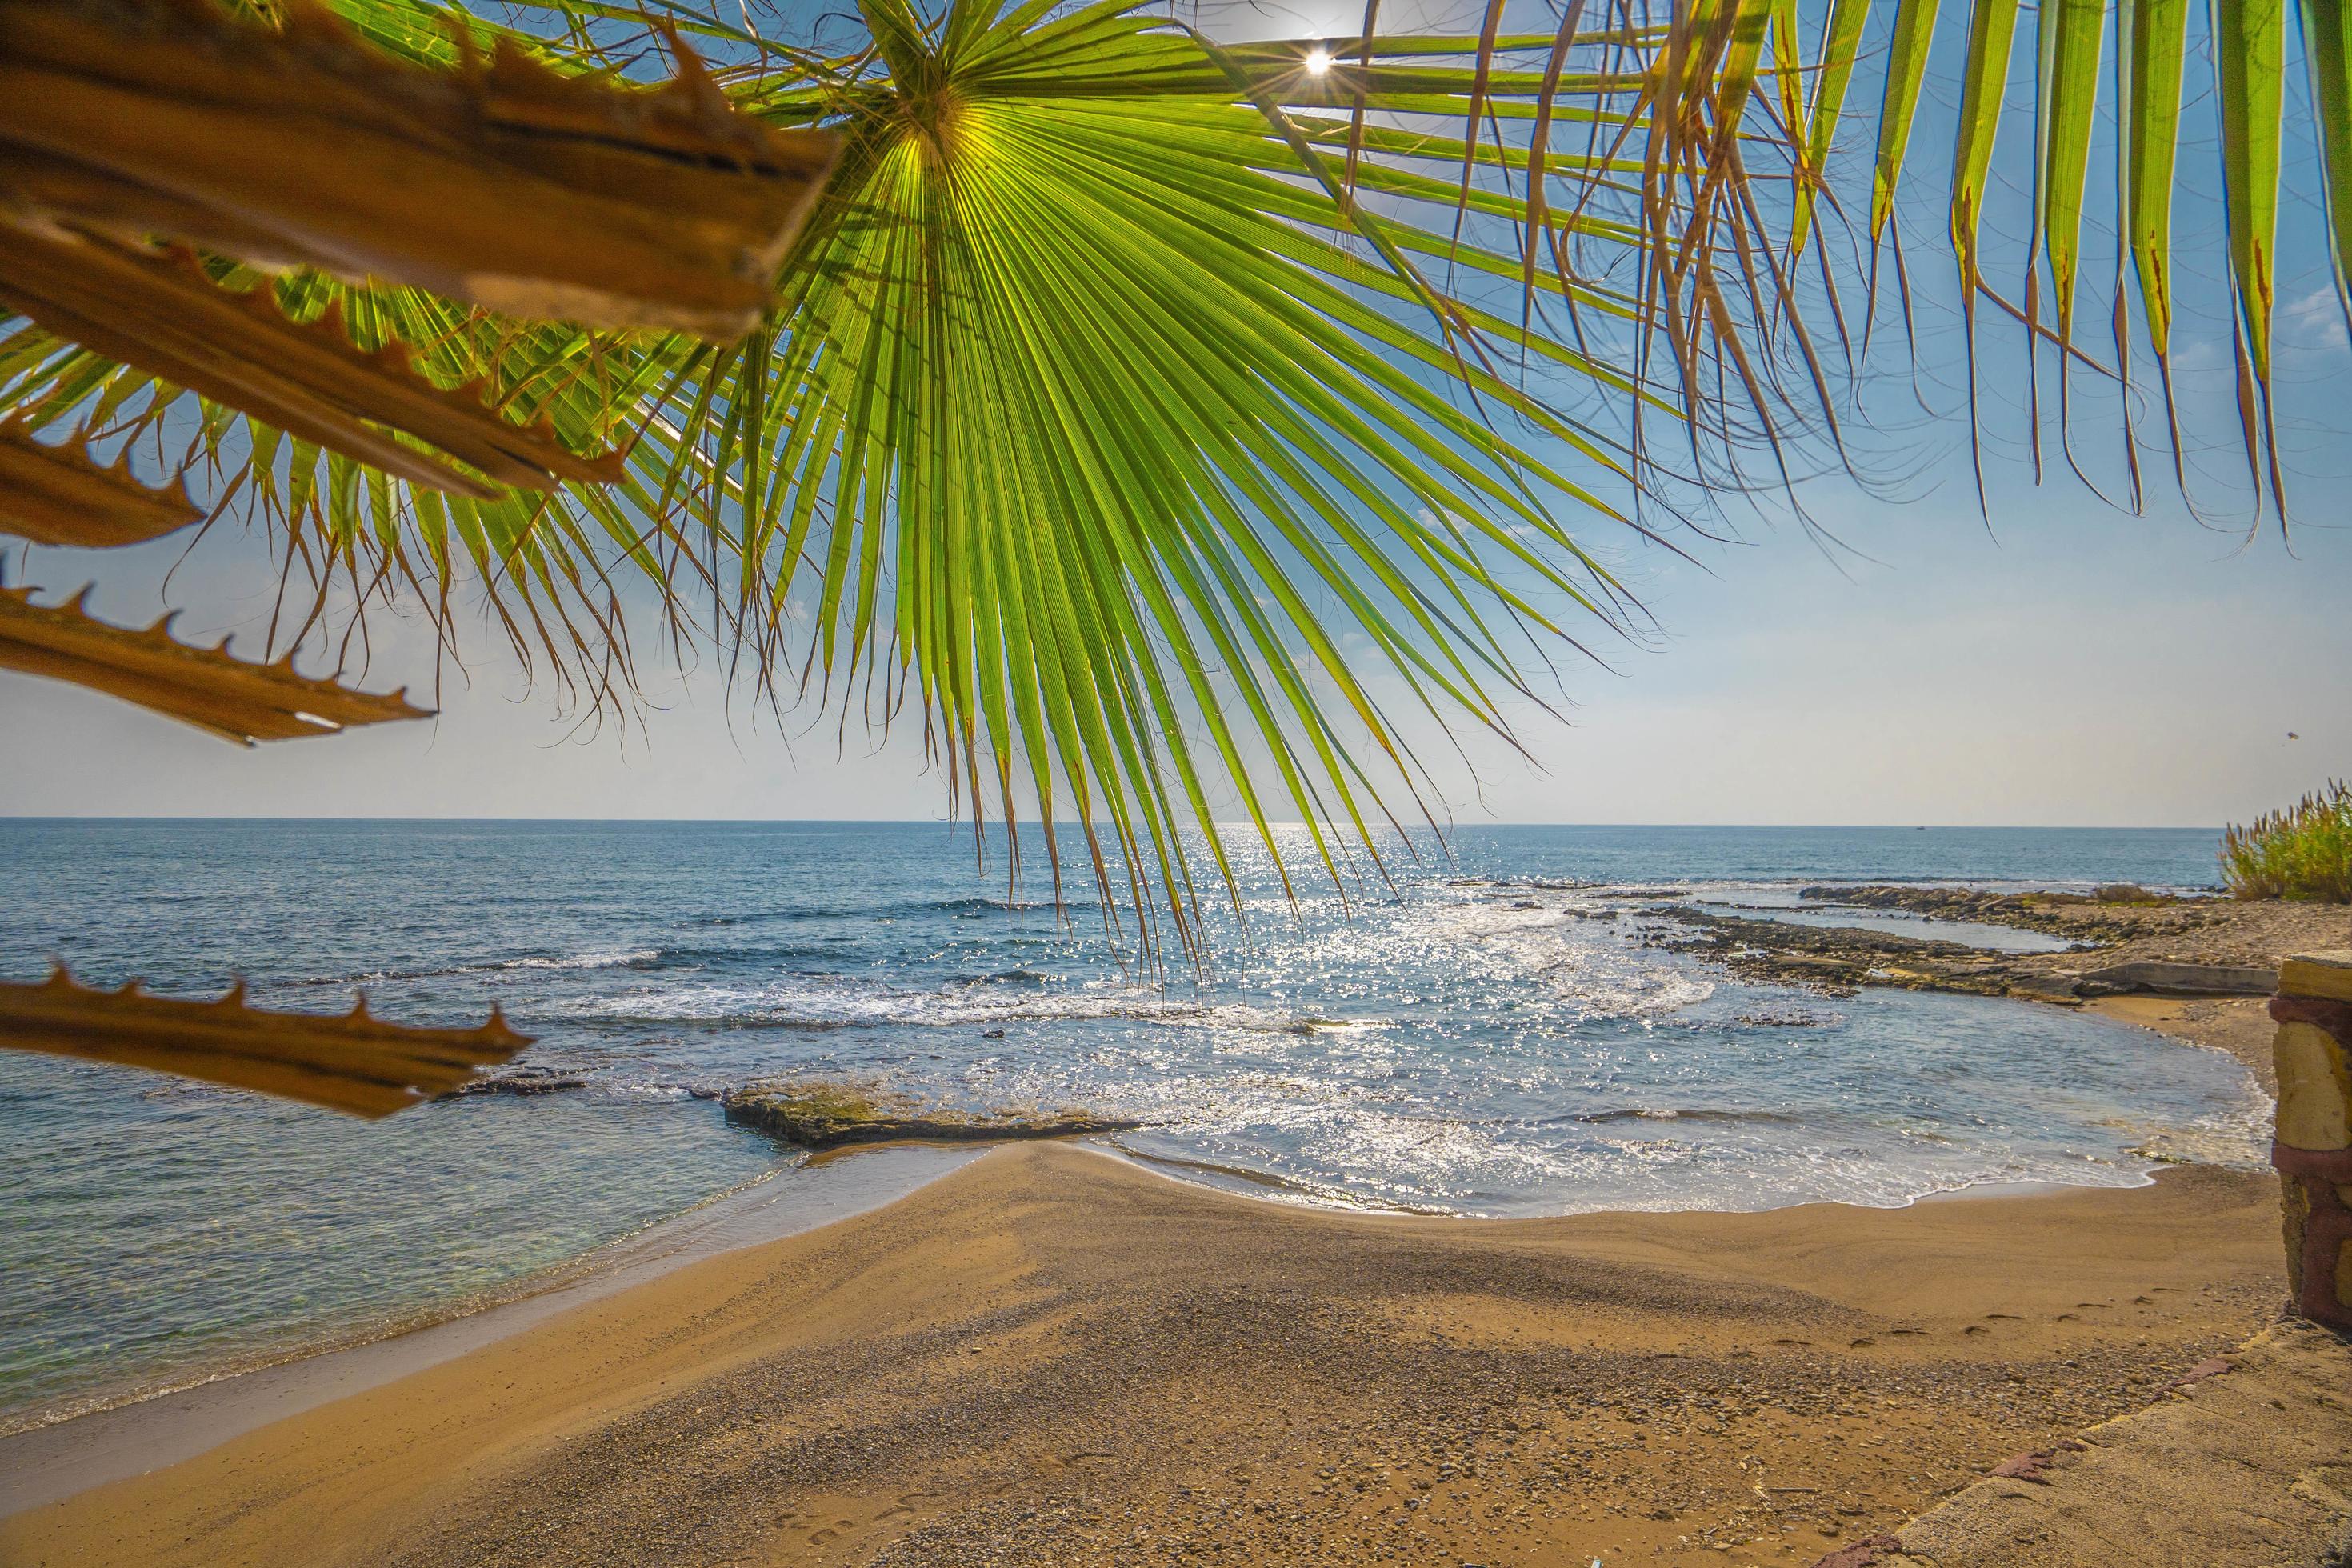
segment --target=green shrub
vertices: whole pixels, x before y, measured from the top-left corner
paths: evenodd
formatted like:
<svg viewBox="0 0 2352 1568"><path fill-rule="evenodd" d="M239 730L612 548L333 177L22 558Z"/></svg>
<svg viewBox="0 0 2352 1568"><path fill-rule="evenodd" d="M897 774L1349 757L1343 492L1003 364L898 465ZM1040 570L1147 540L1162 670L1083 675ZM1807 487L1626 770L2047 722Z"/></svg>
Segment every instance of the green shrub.
<svg viewBox="0 0 2352 1568"><path fill-rule="evenodd" d="M2326 788L2306 796L2294 806L2258 817L2249 827L2227 827L2220 858L2225 881L2233 897L2246 900L2280 898L2352 903L2352 785L2331 780Z"/></svg>

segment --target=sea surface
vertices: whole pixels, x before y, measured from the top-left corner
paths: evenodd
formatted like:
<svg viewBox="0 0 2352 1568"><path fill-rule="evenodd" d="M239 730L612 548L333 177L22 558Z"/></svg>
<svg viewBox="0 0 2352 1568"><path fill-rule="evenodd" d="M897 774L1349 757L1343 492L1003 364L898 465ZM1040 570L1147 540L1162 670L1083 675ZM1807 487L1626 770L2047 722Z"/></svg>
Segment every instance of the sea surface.
<svg viewBox="0 0 2352 1568"><path fill-rule="evenodd" d="M2029 1004L1891 991L1839 998L1749 984L1644 942L1673 929L1645 909L1666 896L1780 918L1871 925L2022 950L2051 939L1801 900L1807 885L1891 880L2021 887L2210 886L2216 834L2196 831L1470 827L1434 846L1387 846L1391 878L1318 879L1303 830L1290 830L1296 907L1263 850L1238 857L1242 910L1210 917L1211 970L1155 975L1107 933L1088 880L1056 911L1034 840L1010 889L999 857L976 870L969 836L937 825L0 820L0 979L36 980L56 957L86 981L212 996L243 974L260 1005L342 1011L361 989L381 1016L472 1025L495 1003L537 1042L518 1066L584 1079L576 1089L452 1098L370 1123L163 1077L14 1053L0 1054L0 1431L425 1321L544 1282L666 1220L753 1184L810 1182L795 1152L725 1120L715 1093L768 1076L869 1080L953 1105L1078 1105L1152 1122L1119 1145L1171 1173L1298 1202L1497 1216L1617 1209L1753 1209L1822 1199L1887 1206L1987 1183L2141 1184L2147 1153L2253 1163L2266 1104L2234 1060L2100 1018Z"/></svg>

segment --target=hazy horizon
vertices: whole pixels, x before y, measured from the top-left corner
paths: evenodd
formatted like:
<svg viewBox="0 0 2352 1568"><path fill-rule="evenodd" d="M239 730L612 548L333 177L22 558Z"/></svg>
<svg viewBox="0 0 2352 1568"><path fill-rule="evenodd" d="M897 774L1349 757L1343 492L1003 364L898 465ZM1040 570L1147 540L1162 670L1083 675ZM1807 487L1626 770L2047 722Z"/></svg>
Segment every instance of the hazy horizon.
<svg viewBox="0 0 2352 1568"><path fill-rule="evenodd" d="M782 817L439 815L228 814L135 813L42 813L0 810L0 822L254 822L606 825L614 826L841 826L970 828L970 818L872 816ZM2227 824L2183 823L1945 823L1891 820L1874 822L1725 821L1706 822L1483 820L1445 825L1443 831L1515 828L1769 831L1911 831L1989 833L2010 832L2133 832L2221 833ZM1040 828L1038 819L1024 816L1015 825L1024 835ZM1222 829L1248 829L1247 819L1223 819ZM1297 820L1276 820L1276 828L1302 826ZM1076 826L1076 818L1057 818L1056 826ZM993 817L986 824L992 834L1003 826ZM1096 826L1109 826L1110 818L1096 817ZM1326 820L1325 827L1343 826Z"/></svg>

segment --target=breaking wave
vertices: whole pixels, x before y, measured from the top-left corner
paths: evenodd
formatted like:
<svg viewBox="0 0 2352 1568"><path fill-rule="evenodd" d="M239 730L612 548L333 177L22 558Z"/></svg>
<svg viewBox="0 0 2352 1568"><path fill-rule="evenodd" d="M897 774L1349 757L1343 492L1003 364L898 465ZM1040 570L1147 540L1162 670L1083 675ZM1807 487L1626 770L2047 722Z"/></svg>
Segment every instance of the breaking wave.
<svg viewBox="0 0 2352 1568"><path fill-rule="evenodd" d="M936 989L912 989L883 984L803 975L771 983L699 985L584 1001L572 1016L611 1024L823 1030L894 1026L937 1028L1014 1023L1118 1021L1194 1029L1223 1029L1298 1035L1375 1030L1386 1026L1381 1019L1332 1017L1243 1004L1184 999L1147 986L1114 986L1051 991L1056 978L1034 971L1017 969Z"/></svg>

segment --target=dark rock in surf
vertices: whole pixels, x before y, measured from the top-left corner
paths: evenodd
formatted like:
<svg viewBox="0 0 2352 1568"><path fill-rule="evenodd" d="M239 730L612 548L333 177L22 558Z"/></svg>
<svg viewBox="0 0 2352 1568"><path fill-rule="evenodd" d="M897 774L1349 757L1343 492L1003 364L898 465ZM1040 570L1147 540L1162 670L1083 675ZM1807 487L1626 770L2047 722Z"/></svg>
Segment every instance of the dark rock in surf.
<svg viewBox="0 0 2352 1568"><path fill-rule="evenodd" d="M511 1072L477 1079L438 1098L450 1099L496 1094L531 1096L588 1088L590 1080L586 1077L544 1068L524 1068Z"/></svg>

